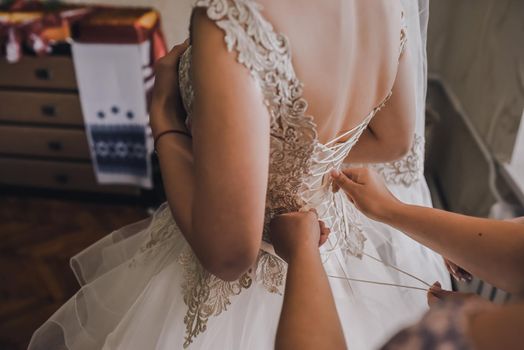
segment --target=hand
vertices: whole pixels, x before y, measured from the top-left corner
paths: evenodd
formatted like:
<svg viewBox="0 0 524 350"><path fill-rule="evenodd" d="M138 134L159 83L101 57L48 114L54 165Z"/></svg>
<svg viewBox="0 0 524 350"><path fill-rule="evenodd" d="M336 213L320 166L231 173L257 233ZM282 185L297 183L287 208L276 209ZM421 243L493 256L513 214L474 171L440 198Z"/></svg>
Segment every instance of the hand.
<svg viewBox="0 0 524 350"><path fill-rule="evenodd" d="M327 241L330 231L323 222L318 220L316 212L312 211L306 212L295 212L279 215L274 217L270 224L270 236L276 252L282 259L289 263L296 253L302 250L307 250L318 251L318 247L322 245Z"/></svg>
<svg viewBox="0 0 524 350"><path fill-rule="evenodd" d="M450 274L456 279L463 282L467 282L471 281L473 277L470 273L454 263L450 260L444 257L444 261L447 269Z"/></svg>
<svg viewBox="0 0 524 350"><path fill-rule="evenodd" d="M150 124L154 135L158 135L162 131L169 129L186 130L184 120L186 114L182 103L178 81L178 64L180 57L189 46L189 41L187 40L183 43L175 46L170 52L155 63L155 83L153 88L150 115Z"/></svg>
<svg viewBox="0 0 524 350"><path fill-rule="evenodd" d="M384 221L391 216L392 209L397 205L402 203L392 195L385 185L379 174L372 170L365 168L352 168L341 171L333 170L331 174L333 181L333 189L335 192L341 189L346 193L350 201L363 213L372 219L380 221Z"/></svg>
<svg viewBox="0 0 524 350"><path fill-rule="evenodd" d="M477 294L460 292L448 291L441 289L441 285L439 282L435 282L429 290L427 296L428 304L431 308L436 304L442 301L459 300L467 300L473 298L481 298Z"/></svg>

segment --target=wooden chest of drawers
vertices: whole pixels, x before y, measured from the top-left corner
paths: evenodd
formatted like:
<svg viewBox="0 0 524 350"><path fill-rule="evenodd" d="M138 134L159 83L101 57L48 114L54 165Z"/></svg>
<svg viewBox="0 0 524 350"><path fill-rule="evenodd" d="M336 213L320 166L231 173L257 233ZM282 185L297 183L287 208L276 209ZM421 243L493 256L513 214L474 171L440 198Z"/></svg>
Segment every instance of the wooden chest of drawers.
<svg viewBox="0 0 524 350"><path fill-rule="evenodd" d="M40 57L23 57L18 63L10 64L0 57L0 186L14 186L135 195L141 193L137 188L126 186L110 186L97 184L90 158L89 149L85 132L72 59L69 55Z"/></svg>

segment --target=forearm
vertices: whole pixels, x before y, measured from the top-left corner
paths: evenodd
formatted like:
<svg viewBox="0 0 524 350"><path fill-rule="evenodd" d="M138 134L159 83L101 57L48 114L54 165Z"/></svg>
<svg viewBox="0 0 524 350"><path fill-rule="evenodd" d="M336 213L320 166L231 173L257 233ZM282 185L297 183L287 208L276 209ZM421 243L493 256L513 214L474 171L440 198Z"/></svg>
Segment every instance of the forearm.
<svg viewBox="0 0 524 350"><path fill-rule="evenodd" d="M290 262L288 268L285 295L276 340L275 349L345 349L346 347L343 333L328 280L322 265L319 254L306 250L301 250Z"/></svg>
<svg viewBox="0 0 524 350"><path fill-rule="evenodd" d="M191 141L188 137L178 134L166 134L158 143L157 148L159 161L166 198L175 221L181 230L187 241L191 243L192 239L191 235L192 229L192 214L194 191L193 160L191 152Z"/></svg>
<svg viewBox="0 0 524 350"><path fill-rule="evenodd" d="M195 226L195 221L201 220L206 215L194 215L209 213L208 203L210 199L206 201L198 200L194 170L193 156L191 150L191 138L178 134L166 134L157 145L157 147L165 194L173 217L185 238L204 267L212 273L225 280L236 280L251 263L252 257L247 255L249 250L245 249L242 239L235 239L226 235L215 235L213 230L204 230ZM216 219L206 220L208 225L220 226L220 222Z"/></svg>
<svg viewBox="0 0 524 350"><path fill-rule="evenodd" d="M385 222L404 232L416 240L448 258L473 274L496 286L511 292L520 294L524 292L524 226L516 223L477 218L451 213L436 209L402 204L398 204L391 213L390 218Z"/></svg>

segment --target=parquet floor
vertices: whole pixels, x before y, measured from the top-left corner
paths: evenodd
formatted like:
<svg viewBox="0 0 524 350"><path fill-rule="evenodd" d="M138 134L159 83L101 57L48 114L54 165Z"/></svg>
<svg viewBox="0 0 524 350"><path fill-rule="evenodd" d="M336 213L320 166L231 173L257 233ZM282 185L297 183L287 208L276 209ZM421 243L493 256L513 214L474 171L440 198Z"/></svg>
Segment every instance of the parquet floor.
<svg viewBox="0 0 524 350"><path fill-rule="evenodd" d="M78 284L69 267L69 258L89 245L115 229L146 217L146 210L136 204L112 204L102 201L92 201L8 195L0 196L0 350L25 350L33 331L41 324L66 300L78 289Z"/></svg>

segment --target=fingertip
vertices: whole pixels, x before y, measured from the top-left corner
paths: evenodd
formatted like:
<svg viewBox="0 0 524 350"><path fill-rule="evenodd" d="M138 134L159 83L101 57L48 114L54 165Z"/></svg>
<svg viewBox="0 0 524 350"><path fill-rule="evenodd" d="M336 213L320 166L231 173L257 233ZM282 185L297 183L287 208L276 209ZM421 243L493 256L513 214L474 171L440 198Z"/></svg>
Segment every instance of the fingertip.
<svg viewBox="0 0 524 350"><path fill-rule="evenodd" d="M330 174L333 178L337 179L339 178L341 173L340 172L338 169L332 169L330 172Z"/></svg>
<svg viewBox="0 0 524 350"><path fill-rule="evenodd" d="M439 281L437 281L430 287L429 291L432 293L441 291L441 285Z"/></svg>

